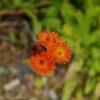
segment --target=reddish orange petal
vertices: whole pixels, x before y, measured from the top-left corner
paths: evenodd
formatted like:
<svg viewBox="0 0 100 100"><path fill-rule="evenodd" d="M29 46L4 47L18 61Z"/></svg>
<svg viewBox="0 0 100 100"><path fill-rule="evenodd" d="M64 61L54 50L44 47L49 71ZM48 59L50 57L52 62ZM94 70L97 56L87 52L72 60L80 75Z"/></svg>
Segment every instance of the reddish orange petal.
<svg viewBox="0 0 100 100"><path fill-rule="evenodd" d="M52 71L54 70L55 66L53 62L51 61L53 60L51 56L47 53L45 52L40 53L42 54L38 54L34 56L32 56L30 57L29 62L33 70L40 75L46 75Z"/></svg>
<svg viewBox="0 0 100 100"><path fill-rule="evenodd" d="M52 45L56 40L58 37L58 33L54 32L45 31L41 32L40 32L37 37L37 41L47 47L49 46L53 46Z"/></svg>
<svg viewBox="0 0 100 100"><path fill-rule="evenodd" d="M60 64L64 64L68 62L70 61L68 60L70 60L72 55L72 51L71 50L68 46L63 40L59 39L57 41L56 39L55 45L48 49L48 52L52 52L52 55L55 60L55 62L59 63Z"/></svg>
<svg viewBox="0 0 100 100"><path fill-rule="evenodd" d="M65 42L60 38L56 32L42 31L44 32L40 32L37 38L37 41L43 45L47 48L47 52L49 52L52 56L55 62L56 63L63 64L67 63L70 59L72 55L72 51L71 50Z"/></svg>

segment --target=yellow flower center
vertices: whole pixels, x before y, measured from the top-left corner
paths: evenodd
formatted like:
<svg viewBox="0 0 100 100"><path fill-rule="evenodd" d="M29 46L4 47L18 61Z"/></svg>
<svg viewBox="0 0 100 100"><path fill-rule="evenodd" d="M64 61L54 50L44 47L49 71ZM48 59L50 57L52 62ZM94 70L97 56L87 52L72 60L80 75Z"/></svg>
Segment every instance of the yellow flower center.
<svg viewBox="0 0 100 100"><path fill-rule="evenodd" d="M57 48L55 52L56 56L62 58L60 57L64 57L65 51L63 48Z"/></svg>

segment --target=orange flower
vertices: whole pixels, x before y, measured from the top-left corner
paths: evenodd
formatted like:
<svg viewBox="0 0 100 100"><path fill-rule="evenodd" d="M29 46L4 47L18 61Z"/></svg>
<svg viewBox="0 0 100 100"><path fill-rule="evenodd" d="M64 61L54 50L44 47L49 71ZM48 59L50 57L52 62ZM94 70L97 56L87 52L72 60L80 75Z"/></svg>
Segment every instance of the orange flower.
<svg viewBox="0 0 100 100"><path fill-rule="evenodd" d="M68 46L63 40L59 39L60 40L56 40L54 47L53 45L52 48L47 49L49 50L48 53L49 51L52 52L52 56L54 57L55 62L59 63L60 64L67 64L65 63L69 62L70 59L72 55L72 51L71 50Z"/></svg>
<svg viewBox="0 0 100 100"><path fill-rule="evenodd" d="M72 51L71 50L65 42L60 38L56 32L43 31L42 33L41 31L37 38L37 41L43 45L47 48L47 52L50 52L53 58L55 63L63 64L67 63L70 59L72 55Z"/></svg>
<svg viewBox="0 0 100 100"><path fill-rule="evenodd" d="M47 75L49 73L54 70L55 66L54 62L53 64L53 59L52 58L48 53L44 52L43 52L39 54L37 54L35 55L30 57L29 62L33 70L37 72L38 74L44 76L42 75Z"/></svg>
<svg viewBox="0 0 100 100"><path fill-rule="evenodd" d="M42 33L41 31L37 37L37 41L41 44L47 47L49 46L50 47L54 44L58 37L58 34L55 32L43 31Z"/></svg>
<svg viewBox="0 0 100 100"><path fill-rule="evenodd" d="M33 70L39 74L40 75L46 75L55 69L55 64L65 64L70 61L72 55L72 51L71 50L65 42L60 38L56 32L43 31L42 33L41 31L37 37L37 43L34 47L33 45L32 51L33 49L33 55L30 57L29 62Z"/></svg>

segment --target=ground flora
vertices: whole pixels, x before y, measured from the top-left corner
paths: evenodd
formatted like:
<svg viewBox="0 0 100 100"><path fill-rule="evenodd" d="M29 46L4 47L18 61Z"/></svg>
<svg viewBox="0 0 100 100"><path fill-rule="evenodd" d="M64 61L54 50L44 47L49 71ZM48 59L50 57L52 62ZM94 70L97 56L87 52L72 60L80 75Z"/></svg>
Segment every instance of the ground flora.
<svg viewBox="0 0 100 100"><path fill-rule="evenodd" d="M57 32L43 31L39 33L37 37L37 43L34 48L34 45L33 48L33 52L34 52L36 45L45 47L41 49L45 49L46 50L42 50L39 52L34 53L30 56L29 61L30 64L32 68L37 74L42 75L46 75L51 72L55 69L56 64L65 64L69 62L72 56L72 52L68 45L63 41L64 40L60 38ZM38 48L40 48L39 46Z"/></svg>

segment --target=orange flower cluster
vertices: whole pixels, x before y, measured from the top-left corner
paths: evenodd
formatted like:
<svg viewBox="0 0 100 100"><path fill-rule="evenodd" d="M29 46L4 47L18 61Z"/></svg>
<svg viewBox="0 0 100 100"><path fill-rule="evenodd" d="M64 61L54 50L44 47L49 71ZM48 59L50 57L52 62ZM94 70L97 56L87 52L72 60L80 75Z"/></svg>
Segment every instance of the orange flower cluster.
<svg viewBox="0 0 100 100"><path fill-rule="evenodd" d="M58 64L65 64L70 61L72 55L72 51L71 50L65 42L60 38L56 32L42 31L44 32L40 32L37 37L37 43L43 45L45 47L46 51L42 50L44 51L41 50L41 52L35 54L30 57L29 62L32 67L32 69L36 71L39 75L47 75L47 74L55 69L55 65Z"/></svg>

